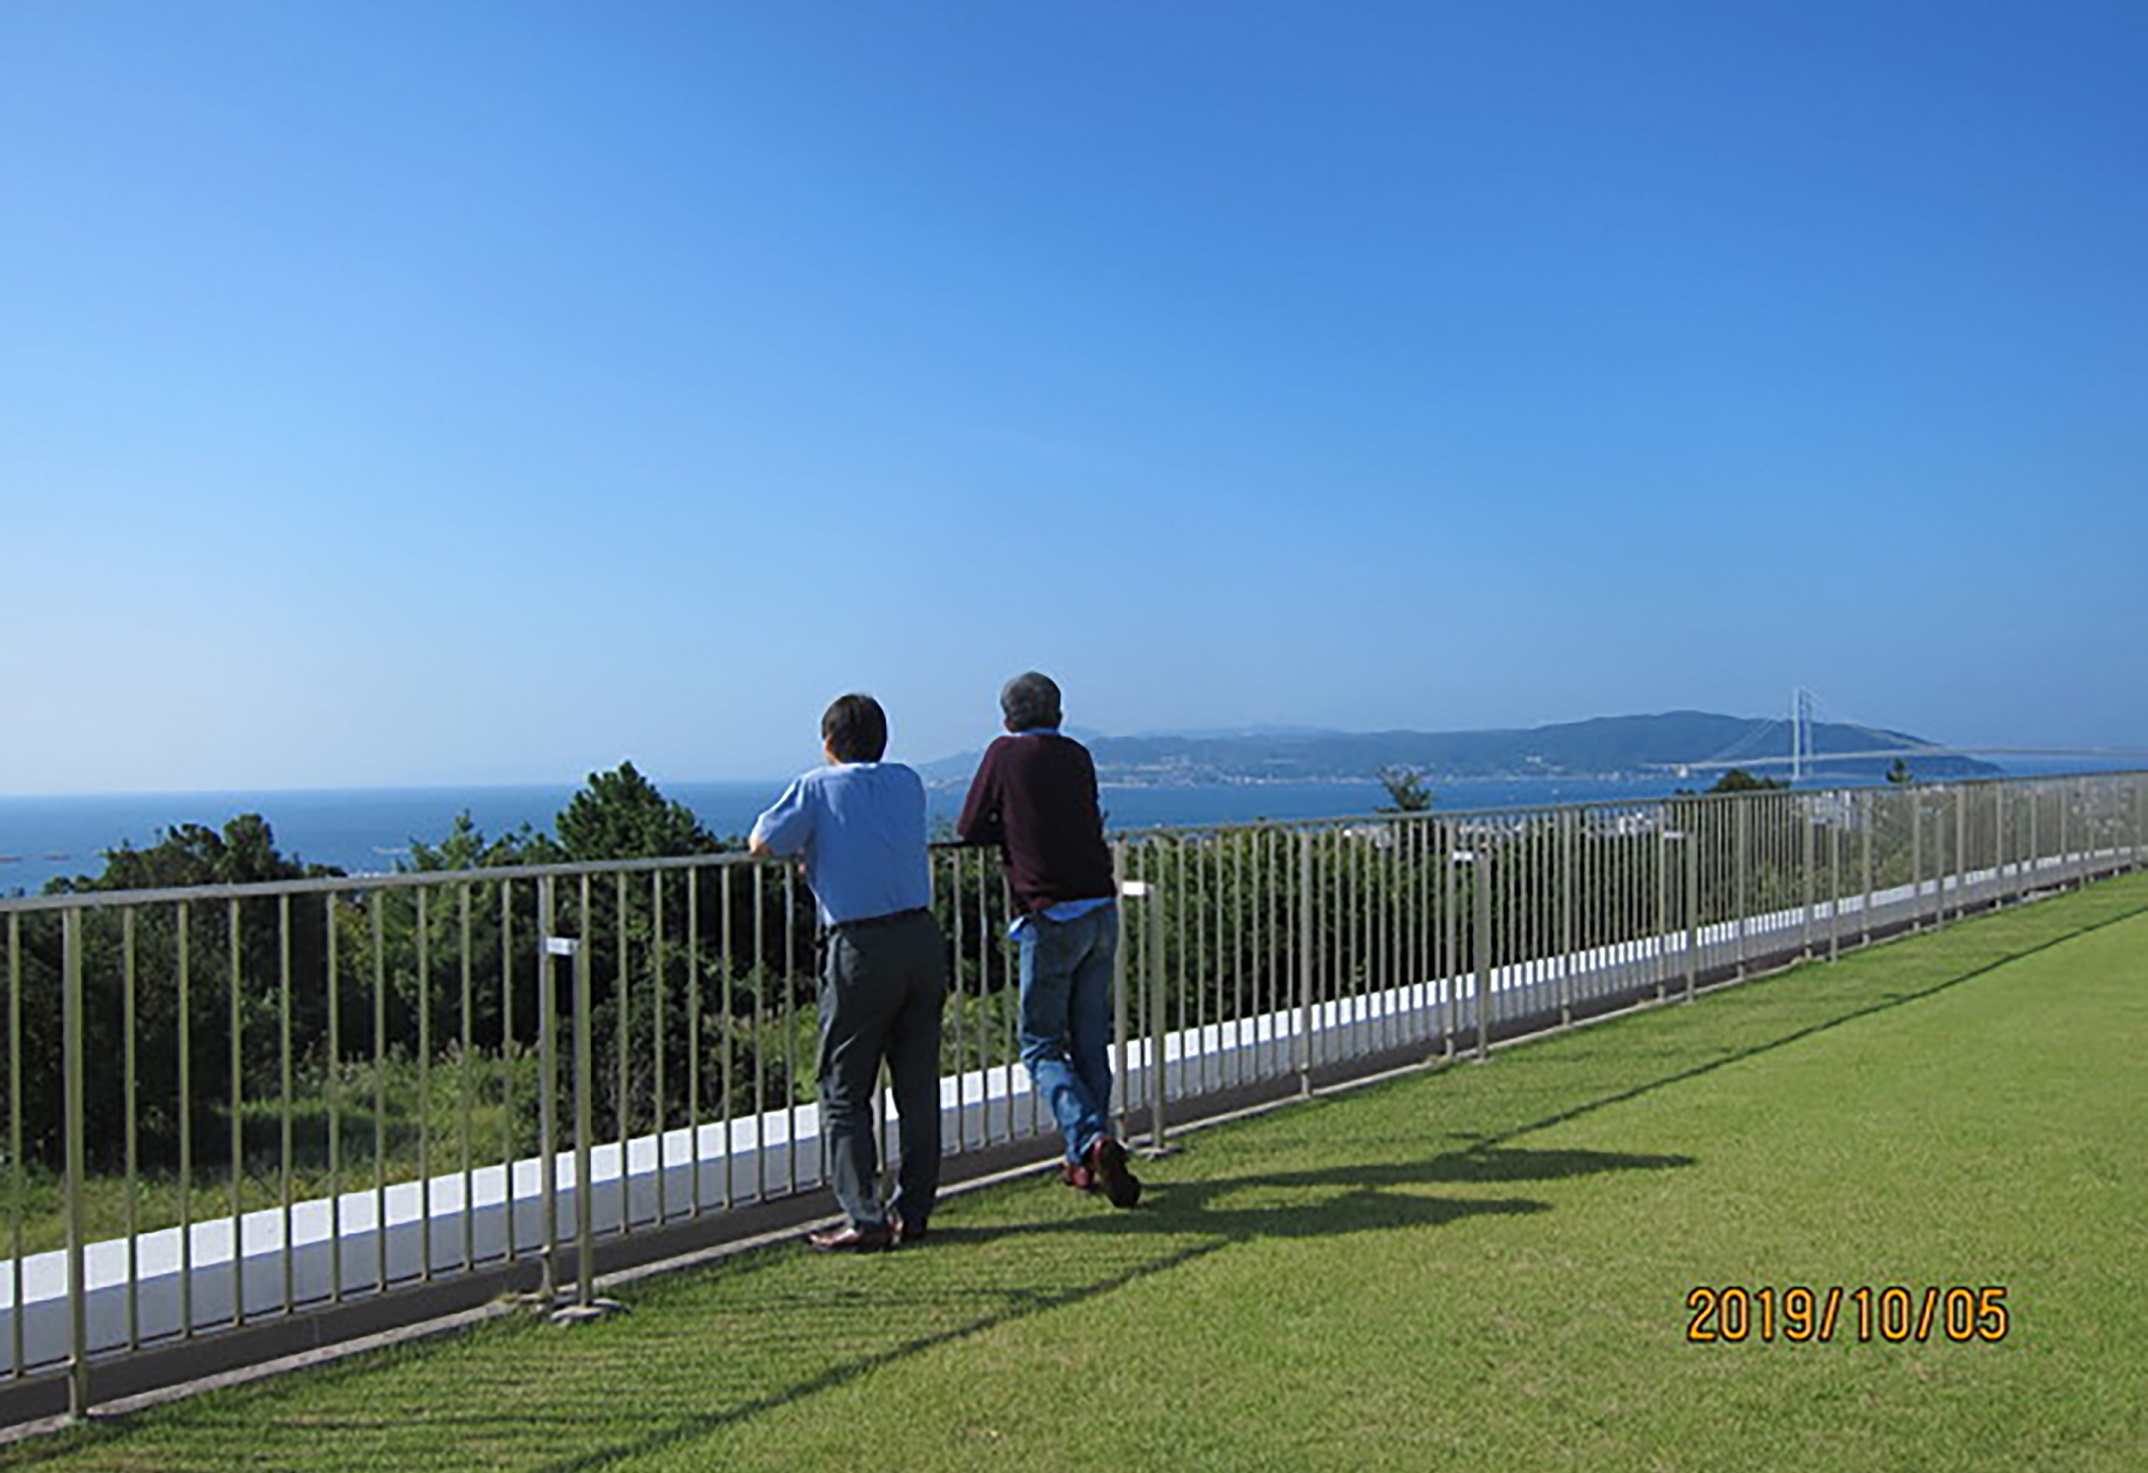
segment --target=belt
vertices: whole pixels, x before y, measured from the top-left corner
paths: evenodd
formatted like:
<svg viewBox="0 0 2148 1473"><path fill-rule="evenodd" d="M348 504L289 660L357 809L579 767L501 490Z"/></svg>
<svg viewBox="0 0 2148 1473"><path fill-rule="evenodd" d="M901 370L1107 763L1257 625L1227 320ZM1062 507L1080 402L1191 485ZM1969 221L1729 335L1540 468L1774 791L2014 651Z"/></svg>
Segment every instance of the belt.
<svg viewBox="0 0 2148 1473"><path fill-rule="evenodd" d="M827 929L832 932L881 928L915 918L929 916L931 912L924 908L913 908L900 911L869 917L838 922Z"/></svg>

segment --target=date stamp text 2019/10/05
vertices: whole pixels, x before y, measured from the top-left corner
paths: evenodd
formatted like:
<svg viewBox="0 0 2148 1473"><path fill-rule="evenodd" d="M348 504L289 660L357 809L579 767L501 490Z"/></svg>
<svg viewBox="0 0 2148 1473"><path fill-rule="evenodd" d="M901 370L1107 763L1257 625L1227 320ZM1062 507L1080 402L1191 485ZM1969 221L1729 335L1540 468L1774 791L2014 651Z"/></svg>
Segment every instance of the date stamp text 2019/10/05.
<svg viewBox="0 0 2148 1473"><path fill-rule="evenodd" d="M1752 1342L1829 1343L1839 1339L1867 1343L1999 1343L2007 1338L2011 1325L2005 1285L1911 1287L1901 1284L1884 1286L1697 1286L1684 1299L1689 1314L1685 1339L1699 1344L1735 1344Z"/></svg>

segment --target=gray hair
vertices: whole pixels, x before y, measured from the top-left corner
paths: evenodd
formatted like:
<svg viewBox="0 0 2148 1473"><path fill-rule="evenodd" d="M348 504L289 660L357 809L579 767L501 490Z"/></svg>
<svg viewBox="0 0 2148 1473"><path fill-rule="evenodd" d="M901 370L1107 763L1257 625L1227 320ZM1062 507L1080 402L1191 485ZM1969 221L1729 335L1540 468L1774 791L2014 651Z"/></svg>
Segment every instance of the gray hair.
<svg viewBox="0 0 2148 1473"><path fill-rule="evenodd" d="M1061 693L1055 682L1041 672L1029 671L1010 679L1002 688L1000 702L1008 728L1015 732L1055 728L1061 723Z"/></svg>

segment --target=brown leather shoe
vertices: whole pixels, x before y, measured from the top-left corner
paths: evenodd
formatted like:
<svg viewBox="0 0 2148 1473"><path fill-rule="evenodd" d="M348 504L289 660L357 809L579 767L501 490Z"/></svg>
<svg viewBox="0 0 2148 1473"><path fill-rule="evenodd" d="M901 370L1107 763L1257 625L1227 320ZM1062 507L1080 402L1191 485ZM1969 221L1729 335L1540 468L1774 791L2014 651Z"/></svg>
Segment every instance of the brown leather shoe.
<svg viewBox="0 0 2148 1473"><path fill-rule="evenodd" d="M928 1226L924 1223L911 1224L899 1215L891 1214L889 1222L891 1241L890 1246L900 1246L924 1242L928 1235Z"/></svg>
<svg viewBox="0 0 2148 1473"><path fill-rule="evenodd" d="M1124 1209L1136 1206L1141 1194L1141 1184L1128 1168L1128 1155L1123 1145L1108 1135L1100 1137L1091 1146L1087 1154L1087 1165L1099 1188L1115 1207Z"/></svg>
<svg viewBox="0 0 2148 1473"><path fill-rule="evenodd" d="M816 1251L828 1253L869 1253L883 1251L893 1246L894 1236L887 1227L879 1225L846 1225L842 1227L808 1235L808 1244Z"/></svg>
<svg viewBox="0 0 2148 1473"><path fill-rule="evenodd" d="M1076 1191L1089 1192L1097 1191L1097 1182L1094 1174L1086 1164L1071 1162L1061 1162L1059 1176L1063 1185Z"/></svg>

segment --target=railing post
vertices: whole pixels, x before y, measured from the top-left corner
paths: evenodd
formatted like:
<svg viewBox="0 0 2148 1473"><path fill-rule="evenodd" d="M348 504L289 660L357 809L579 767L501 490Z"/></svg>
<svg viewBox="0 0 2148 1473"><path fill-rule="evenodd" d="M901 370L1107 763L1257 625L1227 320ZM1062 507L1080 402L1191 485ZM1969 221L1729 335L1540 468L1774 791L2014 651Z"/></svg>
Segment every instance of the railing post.
<svg viewBox="0 0 2148 1473"><path fill-rule="evenodd" d="M553 878L547 875L539 879L539 983L537 1000L539 1032L539 1099L540 1207L543 1225L541 1256L542 1277L541 1296L548 1304L558 1296L558 1177L556 1139L557 1047L555 1023L556 993L554 957L572 957L578 945L574 940L551 934L555 918Z"/></svg>
<svg viewBox="0 0 2148 1473"><path fill-rule="evenodd" d="M1123 902L1146 895L1149 886L1126 878L1127 850L1125 840L1115 840L1112 845L1113 865L1122 906L1119 943L1114 952L1114 1067L1113 1136L1122 1142L1128 1137L1127 1076L1129 1041L1129 1010L1128 985L1130 928L1125 924L1132 914Z"/></svg>
<svg viewBox="0 0 2148 1473"><path fill-rule="evenodd" d="M2136 774L2130 780L2134 802L2134 830L2132 850L2133 867L2137 871L2143 867L2144 845L2148 845L2148 801L2148 783L2144 783L2140 775Z"/></svg>
<svg viewBox="0 0 2148 1473"><path fill-rule="evenodd" d="M1872 939L1873 877L1873 828L1876 821L1874 795L1870 789L1858 792L1859 827L1860 831L1862 896L1860 915L1861 944L1869 945Z"/></svg>
<svg viewBox="0 0 2148 1473"><path fill-rule="evenodd" d="M1299 834L1298 975L1298 1068L1301 1096L1311 1095L1312 1058L1311 1053L1313 947L1313 836L1312 830L1301 830Z"/></svg>
<svg viewBox="0 0 2148 1473"><path fill-rule="evenodd" d="M1799 799L1801 838L1802 906L1802 954L1809 961L1815 954L1813 936L1815 897L1814 871L1816 867L1816 826L1815 813L1809 794L1802 794Z"/></svg>
<svg viewBox="0 0 2148 1473"><path fill-rule="evenodd" d="M2062 779L2060 785L2059 839L2058 851L2059 855L2058 878L2060 888L2065 888L2068 881L2077 875L2078 868L2074 860L2071 833L2071 818L2074 805L2073 784Z"/></svg>
<svg viewBox="0 0 2148 1473"><path fill-rule="evenodd" d="M1149 1076L1149 1099L1151 1151L1161 1155L1167 1149L1167 1061L1165 1052L1168 1028L1163 959L1163 934L1165 918L1164 893L1160 884L1151 884L1148 900L1147 953L1149 980L1151 1069Z"/></svg>
<svg viewBox="0 0 2148 1473"><path fill-rule="evenodd" d="M1912 787L1907 796L1910 813L1911 843L1911 886L1910 909L1912 930L1923 930L1923 889L1922 846L1924 801L1921 793Z"/></svg>
<svg viewBox="0 0 2148 1473"><path fill-rule="evenodd" d="M1828 957L1832 962L1839 957L1841 937L1842 875L1842 795L1838 791L1831 808L1829 828L1829 916Z"/></svg>
<svg viewBox="0 0 2148 1473"><path fill-rule="evenodd" d="M1575 945L1574 914L1575 810L1567 808L1559 811L1559 827L1561 842L1560 880L1561 916L1561 935L1558 968L1558 1005L1561 1029L1571 1027L1571 971Z"/></svg>
<svg viewBox="0 0 2148 1473"><path fill-rule="evenodd" d="M1749 954L1749 833L1751 808L1758 799L1751 795L1740 794L1735 800L1734 840L1735 844L1734 869L1735 903L1737 931L1736 962L1738 977L1742 980L1746 974Z"/></svg>
<svg viewBox="0 0 2148 1473"><path fill-rule="evenodd" d="M1656 1001L1661 1004L1667 997L1669 922L1669 878L1670 858L1673 844L1682 838L1682 834L1664 825L1668 822L1669 810L1667 806L1659 810L1657 833L1658 841L1655 853L1656 889L1656 911L1652 951Z"/></svg>
<svg viewBox="0 0 2148 1473"><path fill-rule="evenodd" d="M64 1119L66 1171L65 1207L70 1339L68 1370L69 1413L76 1418L84 1416L90 1404L87 1290L85 1278L86 1251L83 1194L86 1125L84 1101L84 1066L81 910L68 909L63 920L63 1015ZM243 1307L242 1265L235 1242L233 1260L234 1304ZM23 1311L18 1301L14 1315L19 1319Z"/></svg>
<svg viewBox="0 0 2148 1473"><path fill-rule="evenodd" d="M575 1186L577 1261L577 1303L588 1307L593 1302L593 1192L591 1150L593 1127L593 1041L591 1037L591 959L586 945L577 947L574 959L573 1025L575 1032ZM585 876L585 904L582 912L585 934L590 914L586 901ZM619 944L624 950L623 923ZM622 1192L624 1188L624 1161L622 1157Z"/></svg>
<svg viewBox="0 0 2148 1473"><path fill-rule="evenodd" d="M1488 848L1481 853L1473 880L1475 896L1475 936L1477 956L1477 1056L1479 1063L1488 1062L1492 964L1491 929L1491 854Z"/></svg>
<svg viewBox="0 0 2148 1473"><path fill-rule="evenodd" d="M1696 993L1699 962L1699 845L1697 828L1689 827L1684 830L1686 935L1685 1000L1691 1003Z"/></svg>
<svg viewBox="0 0 2148 1473"><path fill-rule="evenodd" d="M1469 866L1472 907L1471 943L1477 1063L1487 1062L1489 1057L1490 993L1491 988L1489 849L1454 849L1449 852L1451 867Z"/></svg>
<svg viewBox="0 0 2148 1473"><path fill-rule="evenodd" d="M1461 963L1459 953L1454 852L1454 837L1448 820L1437 820L1437 838L1440 853L1445 857L1442 866L1442 900L1441 913L1442 933L1439 1020L1443 1060L1452 1061L1456 1050L1458 991Z"/></svg>

